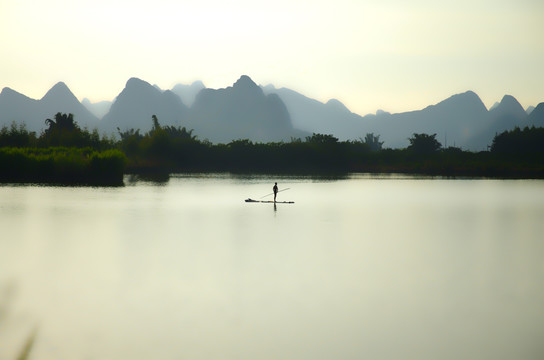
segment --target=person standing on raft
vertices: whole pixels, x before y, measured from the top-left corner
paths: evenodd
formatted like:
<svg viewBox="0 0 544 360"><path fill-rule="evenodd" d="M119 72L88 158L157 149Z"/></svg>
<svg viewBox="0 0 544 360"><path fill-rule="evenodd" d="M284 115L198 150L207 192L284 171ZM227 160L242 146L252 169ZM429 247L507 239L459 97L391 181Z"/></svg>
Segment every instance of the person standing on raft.
<svg viewBox="0 0 544 360"><path fill-rule="evenodd" d="M274 198L274 202L276 202L276 198L278 191L277 181L276 183L275 181L275 185L273 187Z"/></svg>

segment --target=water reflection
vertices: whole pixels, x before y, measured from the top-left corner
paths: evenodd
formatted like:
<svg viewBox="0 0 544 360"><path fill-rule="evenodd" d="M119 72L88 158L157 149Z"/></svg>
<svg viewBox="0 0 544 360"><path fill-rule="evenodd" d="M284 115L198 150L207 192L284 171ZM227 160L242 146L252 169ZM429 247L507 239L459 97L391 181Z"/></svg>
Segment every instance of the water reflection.
<svg viewBox="0 0 544 360"><path fill-rule="evenodd" d="M32 358L101 359L229 358L234 359L380 359L539 358L542 353L540 338L544 333L543 242L544 182L456 181L354 177L340 180L257 176L244 179L226 174L207 175L175 174L165 182L134 179L124 188L0 187L0 285L13 281L18 285L16 295L0 295L0 359L14 359L24 346L36 320L40 322L40 331L32 348ZM272 204L273 218L268 204L248 204L242 200L268 193L274 181L292 189L286 194L295 204Z"/></svg>
<svg viewBox="0 0 544 360"><path fill-rule="evenodd" d="M167 185L170 179L170 175L167 173L151 173L149 174L129 174L124 177L124 183L127 185L135 185L141 182L147 183L151 183L159 186L163 186Z"/></svg>
<svg viewBox="0 0 544 360"><path fill-rule="evenodd" d="M176 173L170 174L170 178L216 179L228 179L248 182L259 181L271 181L272 179L276 179L282 182L294 180L313 181L330 181L345 180L350 178L352 174L346 173L331 173L325 174L321 173L287 174L266 174L222 172L220 173Z"/></svg>

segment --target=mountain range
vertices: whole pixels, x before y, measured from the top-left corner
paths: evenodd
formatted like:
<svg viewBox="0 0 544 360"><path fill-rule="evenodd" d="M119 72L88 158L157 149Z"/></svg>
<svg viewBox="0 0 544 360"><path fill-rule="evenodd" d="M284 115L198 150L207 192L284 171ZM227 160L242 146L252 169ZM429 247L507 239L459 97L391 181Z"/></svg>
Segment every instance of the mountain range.
<svg viewBox="0 0 544 360"><path fill-rule="evenodd" d="M183 103L180 97L171 91L162 91L142 80L135 78L131 78L127 82L125 87L112 104L108 113L102 118L98 127L102 130L108 132L114 132L118 128L123 131L132 128L148 131L151 127L151 119L152 115L156 115L162 125L176 126L180 126L183 119L185 119L188 109Z"/></svg>
<svg viewBox="0 0 544 360"><path fill-rule="evenodd" d="M48 118L53 118L57 112L72 113L81 127L95 128L99 122L98 118L89 111L75 96L63 82L60 82L55 85L39 100L32 99L9 88L4 88L0 94L0 126L5 125L9 126L12 122L21 123L25 123L28 130L40 133L45 127L45 120Z"/></svg>
<svg viewBox="0 0 544 360"><path fill-rule="evenodd" d="M39 100L32 99L9 88L4 88L0 94L0 126L24 122L29 130L39 132L45 128L44 120L59 112L72 113L80 126L92 129L97 128L103 133L117 133L118 128L123 131L132 128L146 132L152 127L151 116L156 114L162 125L182 126L193 129L198 138L218 143L247 138L253 141L268 142L303 138L313 133L331 134L342 140L363 138L368 132L379 136L385 147L398 148L406 147L413 133L437 134L437 139L445 146L455 146L474 151L486 150L496 133L512 129L516 126L544 126L544 102L525 111L513 96L505 95L501 101L487 109L477 94L471 91L454 95L438 103L420 110L393 114L383 111L363 116L353 113L338 100L333 99L323 103L286 88L276 88L272 85L259 86L245 74L231 86L223 89L208 89L200 80L189 85L178 84L170 90L163 90L140 79L132 78L127 81L125 87L112 102L91 103L87 98L80 102L64 83L60 82L54 86Z"/></svg>
<svg viewBox="0 0 544 360"><path fill-rule="evenodd" d="M292 137L302 137L310 134L294 129L288 109L277 94L265 95L261 88L247 76L242 76L233 86L222 89L202 89L197 95L187 118L187 126L194 130L196 134L213 142L227 142L234 139L247 138L255 141L264 142L288 140Z"/></svg>

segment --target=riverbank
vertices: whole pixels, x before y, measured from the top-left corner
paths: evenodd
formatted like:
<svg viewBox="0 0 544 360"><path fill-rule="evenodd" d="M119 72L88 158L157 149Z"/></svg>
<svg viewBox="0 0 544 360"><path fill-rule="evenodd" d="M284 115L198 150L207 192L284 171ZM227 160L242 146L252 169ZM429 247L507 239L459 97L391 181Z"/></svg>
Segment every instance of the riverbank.
<svg viewBox="0 0 544 360"><path fill-rule="evenodd" d="M0 182L7 183L34 183L68 185L113 186L122 186L127 160L125 154L118 150L97 151L90 148L48 147L50 148L0 148Z"/></svg>

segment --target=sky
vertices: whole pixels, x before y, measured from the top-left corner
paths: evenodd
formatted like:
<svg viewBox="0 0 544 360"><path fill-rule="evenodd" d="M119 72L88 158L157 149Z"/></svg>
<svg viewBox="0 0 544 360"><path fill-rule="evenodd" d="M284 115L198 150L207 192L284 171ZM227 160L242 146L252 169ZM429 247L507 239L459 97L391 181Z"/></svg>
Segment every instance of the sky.
<svg viewBox="0 0 544 360"><path fill-rule="evenodd" d="M32 98L40 99L56 82L63 81L79 99L88 98L93 102L115 99L130 77L136 77L168 90L178 83L189 84L199 79L209 88L223 88L231 85L242 75L248 75L258 84L286 87L323 102L333 98L340 100L352 111L364 115L381 109L391 112L417 110L467 90L475 91L489 108L506 94L514 95L524 107L544 102L544 0L448 0L444 1L378 0L278 0L274 1L240 0L141 1L137 0L0 0L0 88L9 87Z"/></svg>

